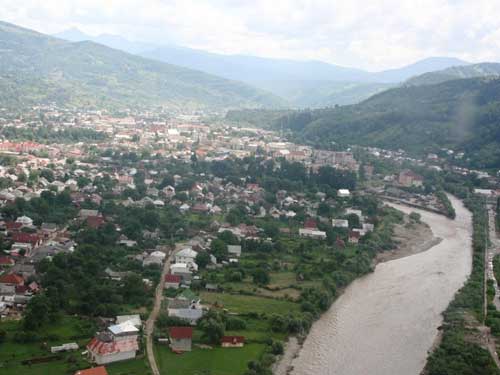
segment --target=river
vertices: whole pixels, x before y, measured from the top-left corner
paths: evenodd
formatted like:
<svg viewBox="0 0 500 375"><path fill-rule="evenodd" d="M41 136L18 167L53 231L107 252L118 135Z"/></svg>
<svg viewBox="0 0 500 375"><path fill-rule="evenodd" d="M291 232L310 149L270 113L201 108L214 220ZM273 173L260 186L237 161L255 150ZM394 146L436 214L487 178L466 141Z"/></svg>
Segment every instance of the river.
<svg viewBox="0 0 500 375"><path fill-rule="evenodd" d="M428 351L435 342L442 319L441 313L445 310L455 293L463 284L470 273L472 265L471 248L472 218L470 213L457 198L449 197L456 211L456 220L450 220L440 215L403 206L391 205L407 213L414 211L420 213L423 221L430 226L435 236L442 238L441 242L425 252L378 264L374 272L353 282L322 317L314 324L297 357L292 361L293 375L418 375L425 365Z"/></svg>

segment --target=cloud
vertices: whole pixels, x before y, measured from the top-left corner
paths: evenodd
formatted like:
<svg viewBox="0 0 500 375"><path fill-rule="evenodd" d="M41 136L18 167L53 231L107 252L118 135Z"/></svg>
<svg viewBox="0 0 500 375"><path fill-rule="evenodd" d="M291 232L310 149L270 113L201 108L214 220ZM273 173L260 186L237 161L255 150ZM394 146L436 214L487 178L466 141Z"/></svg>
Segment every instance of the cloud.
<svg viewBox="0 0 500 375"><path fill-rule="evenodd" d="M160 42L170 39L179 44L216 52L307 60L316 59L338 64L375 70L403 65L428 56L456 56L473 61L500 60L499 38L500 32L500 11L491 0L372 0L272 0L142 0L22 0L0 0L3 19L48 33L53 33L75 26L89 33L116 33L132 39Z"/></svg>

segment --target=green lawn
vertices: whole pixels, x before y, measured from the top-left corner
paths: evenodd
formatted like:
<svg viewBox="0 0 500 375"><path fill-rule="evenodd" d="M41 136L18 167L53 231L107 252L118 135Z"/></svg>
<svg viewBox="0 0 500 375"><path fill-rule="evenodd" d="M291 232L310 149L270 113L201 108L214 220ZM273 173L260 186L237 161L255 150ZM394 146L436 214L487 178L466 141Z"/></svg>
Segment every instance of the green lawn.
<svg viewBox="0 0 500 375"><path fill-rule="evenodd" d="M146 356L145 358L140 358L121 362L113 363L115 364L106 365L107 370L109 375L149 375L152 373L147 362Z"/></svg>
<svg viewBox="0 0 500 375"><path fill-rule="evenodd" d="M156 357L160 370L161 374L170 375L241 375L246 371L248 362L259 358L265 348L265 344L249 344L242 348L226 348L202 349L196 348L191 352L180 354L173 354L167 346L155 346Z"/></svg>
<svg viewBox="0 0 500 375"><path fill-rule="evenodd" d="M283 300L279 300L268 298L243 295L233 295L226 293L219 293L201 292L201 298L203 302L212 304L217 302L219 306L229 310L230 312L239 313L247 313L251 312L272 314L274 313L283 314L287 314L290 312L295 312L299 310L299 304Z"/></svg>
<svg viewBox="0 0 500 375"><path fill-rule="evenodd" d="M88 367L88 363L80 354L84 349L85 345L89 342L90 338L73 339L77 337L85 336L86 333L95 330L92 323L88 321L69 316L65 316L56 322L43 328L39 334L43 336L51 335L54 339L50 341L46 341L46 346L43 342L27 343L17 343L13 340L13 336L18 329L19 322L15 321L9 321L0 323L0 329L5 330L7 334L5 342L0 344L0 374L11 374L22 375L26 374L55 375L59 375L73 374L77 369L81 368ZM45 363L29 365L23 365L22 361L37 357L42 357L51 356L50 347L69 342L77 342L82 349L71 353L63 353L60 360Z"/></svg>

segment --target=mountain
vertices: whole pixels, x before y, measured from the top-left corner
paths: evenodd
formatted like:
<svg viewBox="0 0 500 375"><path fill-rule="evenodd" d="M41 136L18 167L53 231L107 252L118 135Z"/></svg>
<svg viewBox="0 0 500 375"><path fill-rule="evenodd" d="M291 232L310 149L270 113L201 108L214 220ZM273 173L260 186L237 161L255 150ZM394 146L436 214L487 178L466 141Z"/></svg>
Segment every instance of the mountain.
<svg viewBox="0 0 500 375"><path fill-rule="evenodd" d="M4 22L0 22L0 105L5 106L14 106L19 107L51 102L55 102L61 105L118 108L163 106L171 108L221 108L279 106L283 103L279 98L243 83L233 81L185 68L150 60L88 41L73 43L45 35Z"/></svg>
<svg viewBox="0 0 500 375"><path fill-rule="evenodd" d="M372 73L372 79L377 82L383 82L390 83L402 82L412 77L426 73L445 69L456 66L468 65L469 63L456 58L442 57L430 57L400 68L387 70L379 72Z"/></svg>
<svg viewBox="0 0 500 375"><path fill-rule="evenodd" d="M72 28L53 35L55 37L69 41L74 42L90 41L133 54L138 54L160 47L156 45L148 43L132 41L129 40L120 36L109 34L101 34L97 36L92 36L84 33L77 28Z"/></svg>
<svg viewBox="0 0 500 375"><path fill-rule="evenodd" d="M388 149L404 149L414 154L423 155L429 152L438 152L442 147L464 152L469 165L478 168L500 168L500 79L487 77L454 80L432 85L399 87L380 93L359 104L335 108L307 111L299 111L274 121L276 127L281 127L284 123L299 139L318 145L327 146L334 142L344 144L352 144L376 146Z"/></svg>
<svg viewBox="0 0 500 375"><path fill-rule="evenodd" d="M475 64L463 66L459 66L451 67L446 69L427 73L411 78L404 83L408 85L425 85L441 83L446 81L458 79L492 76L500 76L500 63L481 63L479 64Z"/></svg>
<svg viewBox="0 0 500 375"><path fill-rule="evenodd" d="M370 72L359 69L345 67L318 61L298 61L283 59L275 59L241 55L225 55L172 45L154 46L130 41L119 36L88 36L76 29L71 29L55 35L61 38L72 41L90 40L111 47L140 55L144 57L205 72L229 79L241 81L270 92L287 100L291 106L299 108L331 106L357 103L373 95L398 84L411 77L424 73L467 63L459 59L442 57L434 57L422 60L410 65L380 72Z"/></svg>

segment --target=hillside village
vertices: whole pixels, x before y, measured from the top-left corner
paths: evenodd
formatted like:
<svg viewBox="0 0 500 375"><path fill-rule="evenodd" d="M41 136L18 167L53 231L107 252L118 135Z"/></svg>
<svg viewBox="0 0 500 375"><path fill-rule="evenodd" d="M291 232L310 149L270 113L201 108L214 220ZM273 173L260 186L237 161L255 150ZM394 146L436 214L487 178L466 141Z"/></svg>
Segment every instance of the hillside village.
<svg viewBox="0 0 500 375"><path fill-rule="evenodd" d="M0 358L0 365L12 372L30 366L54 366L81 375L149 372L145 359L147 340L152 340L159 367L169 373L172 366L203 366L206 351L238 349L239 370L263 374L283 351L283 343L289 335L302 336L322 311L326 310L339 291L357 276L372 270L375 253L394 248L390 228L403 220L400 214L382 205L380 199L395 199L446 214L446 202L425 188L426 172L445 167L436 157L421 163L402 154L379 149L315 150L309 146L291 143L269 130L241 128L222 122L208 124L199 114L131 114L120 117L98 112L74 112L52 108L34 108L32 112L15 118L0 114L1 158L0 174L1 234L0 315L7 328L1 330L3 345L11 345ZM378 166L379 160L389 160L399 167L386 173ZM21 358L15 354L15 344L26 343L31 351ZM483 193L495 198L499 191L491 188ZM191 357L174 357L174 353L193 353ZM158 316L151 320L155 305L159 307ZM153 321L152 333L148 331L147 321ZM453 172L474 173L452 167ZM159 284L159 299L154 293Z"/></svg>

